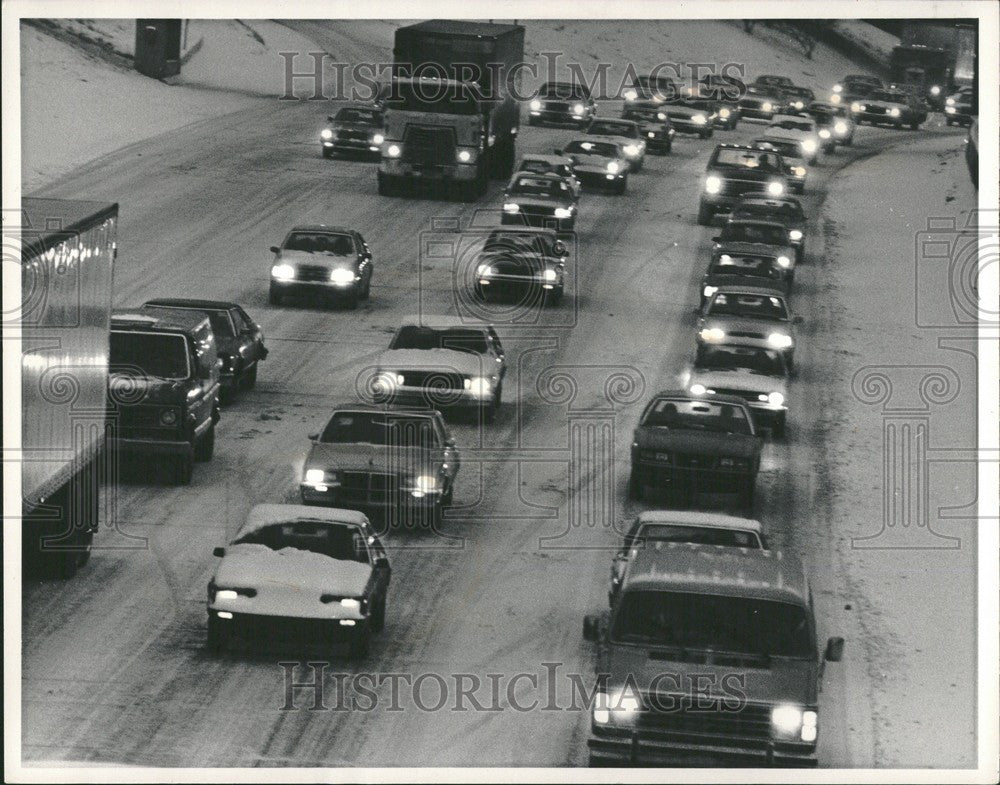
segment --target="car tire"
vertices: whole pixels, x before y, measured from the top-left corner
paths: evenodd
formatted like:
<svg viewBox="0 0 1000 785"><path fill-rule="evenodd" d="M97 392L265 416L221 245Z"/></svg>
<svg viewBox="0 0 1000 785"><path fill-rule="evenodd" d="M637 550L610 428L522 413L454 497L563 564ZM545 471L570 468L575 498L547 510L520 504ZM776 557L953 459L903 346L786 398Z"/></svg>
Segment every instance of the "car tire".
<svg viewBox="0 0 1000 785"><path fill-rule="evenodd" d="M698 213L697 221L699 225L706 226L710 226L714 215L714 210L710 204L700 203Z"/></svg>
<svg viewBox="0 0 1000 785"><path fill-rule="evenodd" d="M372 274L370 271L366 278L364 287L361 294L361 299L367 301L370 299L370 294Z"/></svg>
<svg viewBox="0 0 1000 785"><path fill-rule="evenodd" d="M919 130L920 126L920 122L913 122L909 124L909 126L911 130L915 131Z"/></svg>
<svg viewBox="0 0 1000 785"><path fill-rule="evenodd" d="M361 660L368 656L370 651L371 637L371 628L366 624L361 627L351 638L348 645L348 654L350 659L355 660Z"/></svg>
<svg viewBox="0 0 1000 785"><path fill-rule="evenodd" d="M451 507L453 503L454 489L454 481L452 481L446 493L442 495L441 503L442 507Z"/></svg>
<svg viewBox="0 0 1000 785"><path fill-rule="evenodd" d="M613 192L617 195L622 195L626 193L628 181L628 175L626 175L615 184Z"/></svg>
<svg viewBox="0 0 1000 785"><path fill-rule="evenodd" d="M206 644L209 651L216 654L220 653L225 650L228 640L228 636L216 617L209 616L207 625Z"/></svg>
<svg viewBox="0 0 1000 785"><path fill-rule="evenodd" d="M795 258L796 264L800 264L804 262L805 254L805 249L804 245L801 245L796 248Z"/></svg>
<svg viewBox="0 0 1000 785"><path fill-rule="evenodd" d="M245 389L252 389L256 386L258 371L258 364L256 361L248 371L246 371L241 379L241 386Z"/></svg>
<svg viewBox="0 0 1000 785"><path fill-rule="evenodd" d="M539 125L539 119L533 116L529 116L528 121L528 125L531 126L535 126Z"/></svg>
<svg viewBox="0 0 1000 785"><path fill-rule="evenodd" d="M384 630L386 615L386 598L383 596L373 610L371 615L370 624L374 633L380 633Z"/></svg>
<svg viewBox="0 0 1000 785"><path fill-rule="evenodd" d="M641 501L644 495L642 483L639 480L635 472L634 471L630 473L627 489L627 495L630 500Z"/></svg>
<svg viewBox="0 0 1000 785"><path fill-rule="evenodd" d="M378 192L379 196L386 196L391 197L397 195L398 190L395 178L385 175L380 171L377 172Z"/></svg>
<svg viewBox="0 0 1000 785"><path fill-rule="evenodd" d="M347 310L357 310L359 303L359 293L356 288L343 298L343 307Z"/></svg>
<svg viewBox="0 0 1000 785"><path fill-rule="evenodd" d="M664 150L664 154L668 155L672 153L672 140L669 140L663 149Z"/></svg>
<svg viewBox="0 0 1000 785"><path fill-rule="evenodd" d="M775 439L784 439L786 434L786 413L781 413L776 420L772 429L772 434Z"/></svg>
<svg viewBox="0 0 1000 785"><path fill-rule="evenodd" d="M208 462L213 458L215 443L215 427L214 423L196 444L194 450L194 459L198 462Z"/></svg>
<svg viewBox="0 0 1000 785"><path fill-rule="evenodd" d="M325 147L321 148L322 157L325 159L330 159L332 156L332 149Z"/></svg>
<svg viewBox="0 0 1000 785"><path fill-rule="evenodd" d="M191 453L174 457L171 467L172 480L175 485L187 486L191 483L193 476L194 455Z"/></svg>

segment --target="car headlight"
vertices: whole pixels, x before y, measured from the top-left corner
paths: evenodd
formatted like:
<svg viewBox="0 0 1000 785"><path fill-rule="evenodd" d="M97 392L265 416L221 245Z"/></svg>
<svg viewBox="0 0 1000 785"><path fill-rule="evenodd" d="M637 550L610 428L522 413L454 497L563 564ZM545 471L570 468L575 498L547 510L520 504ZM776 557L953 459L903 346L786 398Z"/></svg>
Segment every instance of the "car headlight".
<svg viewBox="0 0 1000 785"><path fill-rule="evenodd" d="M628 144L623 149L626 155L632 157L636 157L639 153L639 146L632 144Z"/></svg>
<svg viewBox="0 0 1000 785"><path fill-rule="evenodd" d="M648 138L655 138L655 132L651 131L650 130L647 134Z"/></svg>
<svg viewBox="0 0 1000 785"><path fill-rule="evenodd" d="M295 271L291 264L282 263L280 264L273 265L271 269L271 277L278 280L284 281L294 279Z"/></svg>
<svg viewBox="0 0 1000 785"><path fill-rule="evenodd" d="M719 462L720 467L725 468L745 469L749 466L748 460L743 458L727 457L722 457Z"/></svg>
<svg viewBox="0 0 1000 785"><path fill-rule="evenodd" d="M691 119L694 124L701 125L706 123L707 119L706 115L702 114L695 114Z"/></svg>
<svg viewBox="0 0 1000 785"><path fill-rule="evenodd" d="M438 479L431 475L422 475L417 477L414 482L414 489L419 492L424 493L431 493L438 489Z"/></svg>
<svg viewBox="0 0 1000 785"><path fill-rule="evenodd" d="M636 90L630 88L625 91L623 95L626 101L634 101L638 99L638 94Z"/></svg>
<svg viewBox="0 0 1000 785"><path fill-rule="evenodd" d="M841 101L841 95L834 93L829 98L830 103L835 104L839 104Z"/></svg>
<svg viewBox="0 0 1000 785"><path fill-rule="evenodd" d="M705 185L705 191L710 194L715 194L721 192L722 180L719 176L711 175L706 178Z"/></svg>
<svg viewBox="0 0 1000 785"><path fill-rule="evenodd" d="M772 708L771 719L772 729L776 735L786 737L797 737L800 733L802 722L802 710L796 706L786 705L781 705Z"/></svg>
<svg viewBox="0 0 1000 785"><path fill-rule="evenodd" d="M531 110L538 111L542 109L542 101L535 99L530 102L529 106Z"/></svg>
<svg viewBox="0 0 1000 785"><path fill-rule="evenodd" d="M329 140L333 138L333 131L328 128L321 130L321 138Z"/></svg>
<svg viewBox="0 0 1000 785"><path fill-rule="evenodd" d="M703 395L707 393L707 388L703 384L697 383L690 386L689 390L691 394L696 395Z"/></svg>
<svg viewBox="0 0 1000 785"><path fill-rule="evenodd" d="M518 204L513 202L506 202L503 206L504 211L511 214L518 213L520 208Z"/></svg>
<svg viewBox="0 0 1000 785"><path fill-rule="evenodd" d="M555 282L558 278L558 273L555 269L548 268L544 270L543 276L544 280L550 282Z"/></svg>
<svg viewBox="0 0 1000 785"><path fill-rule="evenodd" d="M804 139L801 143L802 148L805 152L810 153L815 151L817 147L816 141L812 139Z"/></svg>
<svg viewBox="0 0 1000 785"><path fill-rule="evenodd" d="M768 336L767 341L770 346L779 349L783 349L791 347L793 343L793 340L791 336L783 333L773 333Z"/></svg>
<svg viewBox="0 0 1000 785"><path fill-rule="evenodd" d="M572 110L574 114L579 115L584 113L586 108L583 103L578 103L573 106Z"/></svg>
<svg viewBox="0 0 1000 785"><path fill-rule="evenodd" d="M835 133L843 135L848 131L846 123L842 121L838 121L834 126Z"/></svg>
<svg viewBox="0 0 1000 785"><path fill-rule="evenodd" d="M380 145L384 142L384 135L380 133L377 133L373 135L371 140L373 144Z"/></svg>
<svg viewBox="0 0 1000 785"><path fill-rule="evenodd" d="M945 112L949 114L955 114L957 110L955 106L946 106L945 108Z"/></svg>
<svg viewBox="0 0 1000 785"><path fill-rule="evenodd" d="M617 174L620 170L620 166L617 161L612 161L607 164L606 169L608 173L613 174Z"/></svg>
<svg viewBox="0 0 1000 785"><path fill-rule="evenodd" d="M719 288L714 286L709 285L705 285L703 289L703 296L707 299L711 297Z"/></svg>
<svg viewBox="0 0 1000 785"><path fill-rule="evenodd" d="M780 196L784 191L784 186L781 182L777 181L772 181L768 183L767 190L770 195L776 196Z"/></svg>
<svg viewBox="0 0 1000 785"><path fill-rule="evenodd" d="M466 163L470 162L472 158L471 152L467 150L460 150L457 154L457 158L459 162Z"/></svg>
<svg viewBox="0 0 1000 785"><path fill-rule="evenodd" d="M776 260L778 265L783 268L787 268L791 266L791 260L788 256L784 255L779 255Z"/></svg>
<svg viewBox="0 0 1000 785"><path fill-rule="evenodd" d="M956 102L954 98L949 96L946 100L946 105L949 106L954 106Z"/></svg>
<svg viewBox="0 0 1000 785"><path fill-rule="evenodd" d="M347 285L355 281L355 274L353 270L345 268L334 268L330 270L329 277L330 281L337 285Z"/></svg>
<svg viewBox="0 0 1000 785"><path fill-rule="evenodd" d="M703 328L699 334L702 340L706 342L719 342L724 340L726 334L721 328Z"/></svg>
<svg viewBox="0 0 1000 785"><path fill-rule="evenodd" d="M784 404L785 398L783 394L779 392L771 392L767 397L767 401L771 406L778 407Z"/></svg>
<svg viewBox="0 0 1000 785"><path fill-rule="evenodd" d="M831 133L828 129L824 128L819 130L819 134L820 138L824 139L828 139L831 137Z"/></svg>
<svg viewBox="0 0 1000 785"><path fill-rule="evenodd" d="M807 173L806 168L802 166L796 166L792 168L792 172L795 176L800 177L805 177Z"/></svg>
<svg viewBox="0 0 1000 785"><path fill-rule="evenodd" d="M856 113L861 112L865 109L861 104L855 102L851 104L851 111Z"/></svg>
<svg viewBox="0 0 1000 785"><path fill-rule="evenodd" d="M936 85L935 85L930 88L930 91L931 95L936 96L940 94L941 90L940 86Z"/></svg>
<svg viewBox="0 0 1000 785"><path fill-rule="evenodd" d="M177 412L173 409L169 408L162 411L159 418L161 424L169 426L174 425L177 421Z"/></svg>
<svg viewBox="0 0 1000 785"><path fill-rule="evenodd" d="M838 93L842 92L842 88L843 89L841 84L835 84L832 89L834 93Z"/></svg>
<svg viewBox="0 0 1000 785"><path fill-rule="evenodd" d="M731 114L729 109L725 107L724 107L720 109L719 116L723 118L728 118Z"/></svg>
<svg viewBox="0 0 1000 785"><path fill-rule="evenodd" d="M494 268L488 265L480 265L477 269L477 277L490 277L495 273Z"/></svg>
<svg viewBox="0 0 1000 785"><path fill-rule="evenodd" d="M892 107L889 112L890 116L894 117L898 117L900 114L900 110L896 107Z"/></svg>
<svg viewBox="0 0 1000 785"><path fill-rule="evenodd" d="M595 696L595 700L592 717L595 724L607 724L613 721L627 723L633 721L641 706L639 699L630 691L621 691L614 694L599 693Z"/></svg>
<svg viewBox="0 0 1000 785"><path fill-rule="evenodd" d="M555 218L560 219L564 219L572 217L572 209L559 207L554 210L554 214Z"/></svg>
<svg viewBox="0 0 1000 785"><path fill-rule="evenodd" d="M491 383L490 379L483 377L472 377L465 380L465 389L470 391L474 395L484 397L491 393Z"/></svg>
<svg viewBox="0 0 1000 785"><path fill-rule="evenodd" d="M857 110L854 111L857 111L862 112L866 111L867 107L867 105L861 104L859 104Z"/></svg>
<svg viewBox="0 0 1000 785"><path fill-rule="evenodd" d="M325 484L325 471L321 469L307 469L305 473L304 480L305 483L311 485L320 485Z"/></svg>
<svg viewBox="0 0 1000 785"><path fill-rule="evenodd" d="M773 109L773 105L769 102L764 102L761 107L763 111L768 112L772 111Z"/></svg>
<svg viewBox="0 0 1000 785"><path fill-rule="evenodd" d="M721 254L719 258L719 262L724 265L733 263L733 260L730 254Z"/></svg>
<svg viewBox="0 0 1000 785"><path fill-rule="evenodd" d="M661 121L665 121L667 119L667 115L663 112L659 112L658 114L657 112L657 119Z"/></svg>
<svg viewBox="0 0 1000 785"><path fill-rule="evenodd" d="M794 229L789 232L789 239L793 241L798 241L802 239L803 235L802 231Z"/></svg>
<svg viewBox="0 0 1000 785"><path fill-rule="evenodd" d="M395 144L392 144L387 147L386 152L387 156L391 158L399 157L401 154L401 149L399 145Z"/></svg>

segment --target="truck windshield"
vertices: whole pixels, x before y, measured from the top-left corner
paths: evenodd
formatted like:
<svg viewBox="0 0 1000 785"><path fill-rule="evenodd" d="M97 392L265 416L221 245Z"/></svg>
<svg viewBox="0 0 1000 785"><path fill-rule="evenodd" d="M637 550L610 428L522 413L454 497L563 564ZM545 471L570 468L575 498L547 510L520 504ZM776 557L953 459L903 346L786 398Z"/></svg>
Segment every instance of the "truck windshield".
<svg viewBox="0 0 1000 785"><path fill-rule="evenodd" d="M653 646L722 651L757 656L811 658L815 652L808 612L804 607L784 602L740 597L661 591L626 591L622 597L613 624L612 641Z"/></svg>
<svg viewBox="0 0 1000 785"><path fill-rule="evenodd" d="M127 331L112 331L110 335L110 346L109 363L111 372L128 375L145 375L151 377L166 379L187 379L190 375L190 367L187 342L183 336L178 334L163 334Z"/></svg>
<svg viewBox="0 0 1000 785"><path fill-rule="evenodd" d="M385 100L387 108L404 111L444 114L472 115L479 114L480 106L476 93L469 84L431 79L423 79L413 82L397 81L394 85L393 94Z"/></svg>

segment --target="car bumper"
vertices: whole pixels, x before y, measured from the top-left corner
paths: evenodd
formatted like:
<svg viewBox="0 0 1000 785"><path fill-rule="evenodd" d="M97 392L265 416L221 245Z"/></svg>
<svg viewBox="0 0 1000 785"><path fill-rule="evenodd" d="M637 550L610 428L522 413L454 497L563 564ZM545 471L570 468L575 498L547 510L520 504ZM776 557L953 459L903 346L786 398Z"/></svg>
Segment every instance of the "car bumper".
<svg viewBox="0 0 1000 785"><path fill-rule="evenodd" d="M671 118L671 123L675 133L691 134L696 135L701 135L706 134L714 128L714 123L697 124Z"/></svg>
<svg viewBox="0 0 1000 785"><path fill-rule="evenodd" d="M369 624L369 619L340 619L279 616L239 613L210 607L208 613L211 620L227 638L249 641L299 641L307 643L335 643L344 642L364 632ZM349 620L354 624L342 624Z"/></svg>
<svg viewBox="0 0 1000 785"><path fill-rule="evenodd" d="M422 180L435 181L463 181L467 182L475 180L477 176L477 166L473 164L434 164L383 158L381 160L380 170L382 174L391 177L400 178L418 181Z"/></svg>
<svg viewBox="0 0 1000 785"><path fill-rule="evenodd" d="M373 402L379 405L389 404L439 409L472 409L488 405L492 402L493 392L487 397L476 396L466 390L435 390L420 388L397 388L390 392L379 392L372 395Z"/></svg>
<svg viewBox="0 0 1000 785"><path fill-rule="evenodd" d="M737 741L731 746L713 738L714 743L687 738L663 738L658 735L621 729L611 733L593 734L587 743L592 759L612 765L631 765L648 766L669 765L684 767L753 767L768 766L798 768L817 766L817 759L814 749L762 740L747 742Z"/></svg>
<svg viewBox="0 0 1000 785"><path fill-rule="evenodd" d="M589 169L591 170L576 169L575 173L577 177L583 185L593 187L608 186L624 180L628 173L627 169L614 174L609 173L605 170Z"/></svg>
<svg viewBox="0 0 1000 785"><path fill-rule="evenodd" d="M351 509L395 509L407 511L427 511L439 507L441 503L442 493L422 494L418 497L405 490L384 492L334 486L326 486L328 490L318 490L316 486L300 483L300 496L304 504L340 507Z"/></svg>
<svg viewBox="0 0 1000 785"><path fill-rule="evenodd" d="M474 293L481 299L488 297L508 297L515 296L523 298L533 296L541 296L550 291L561 291L565 288L563 280L547 281L536 278L508 276L503 277L494 276L488 279L478 280L474 286Z"/></svg>
<svg viewBox="0 0 1000 785"><path fill-rule="evenodd" d="M282 294L301 295L349 296L358 290L360 286L360 280L346 286L335 284L331 282L313 281L282 281L272 280L270 285L273 292Z"/></svg>
<svg viewBox="0 0 1000 785"><path fill-rule="evenodd" d="M193 451L193 445L189 441L113 436L108 436L106 443L108 449L119 454L134 454L180 456L190 455Z"/></svg>
<svg viewBox="0 0 1000 785"><path fill-rule="evenodd" d="M529 118L536 123L544 123L562 125L587 125L592 118L592 113L586 112L581 115L576 114L566 110L548 109L544 107L539 110L529 110Z"/></svg>
<svg viewBox="0 0 1000 785"><path fill-rule="evenodd" d="M501 218L501 225L507 225L552 228L558 231L571 231L575 225L575 214L569 218L557 218L551 214L517 212L515 213L504 212Z"/></svg>
<svg viewBox="0 0 1000 785"><path fill-rule="evenodd" d="M374 156L379 156L381 151L381 146L361 140L334 140L330 141L324 140L321 143L324 150L343 153L355 153Z"/></svg>

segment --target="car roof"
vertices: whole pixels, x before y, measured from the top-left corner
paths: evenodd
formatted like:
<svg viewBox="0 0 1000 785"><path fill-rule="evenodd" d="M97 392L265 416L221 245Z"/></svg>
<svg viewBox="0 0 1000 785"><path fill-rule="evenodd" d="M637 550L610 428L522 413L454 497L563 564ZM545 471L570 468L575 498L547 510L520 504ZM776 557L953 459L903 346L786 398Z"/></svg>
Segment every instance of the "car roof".
<svg viewBox="0 0 1000 785"><path fill-rule="evenodd" d="M345 234L353 236L358 234L356 230L342 226L319 224L309 224L307 225L298 225L293 227L289 233L294 232L308 232L338 234Z"/></svg>
<svg viewBox="0 0 1000 785"><path fill-rule="evenodd" d="M168 307L186 309L193 309L209 311L227 310L239 307L236 303L225 301L219 301L189 298L155 298L145 302L142 306Z"/></svg>
<svg viewBox="0 0 1000 785"><path fill-rule="evenodd" d="M787 602L799 605L808 605L810 597L809 586L802 563L793 556L780 550L772 551L679 543L655 542L637 551L630 564L623 590L654 590L727 596Z"/></svg>
<svg viewBox="0 0 1000 785"><path fill-rule="evenodd" d="M208 321L208 317L204 312L187 309L149 308L142 306L138 308L112 310L110 327L114 330L134 330L181 331L187 333L195 331Z"/></svg>
<svg viewBox="0 0 1000 785"><path fill-rule="evenodd" d="M462 328L484 330L492 325L486 322L472 321L463 317L447 315L419 314L409 314L402 317L398 322L400 328L407 326L416 326L439 329L448 328Z"/></svg>
<svg viewBox="0 0 1000 785"><path fill-rule="evenodd" d="M363 527L370 525L367 516L358 511L337 508L309 506L296 504L283 504L266 503L258 504L251 508L246 520L233 538L234 540L247 534L275 524L299 520L318 521L329 523L338 523L346 526Z"/></svg>
<svg viewBox="0 0 1000 785"><path fill-rule="evenodd" d="M694 526L704 528L711 528L728 529L760 533L762 529L760 522L752 519L720 514L688 511L670 510L647 510L638 514L637 524L672 524L682 526Z"/></svg>

